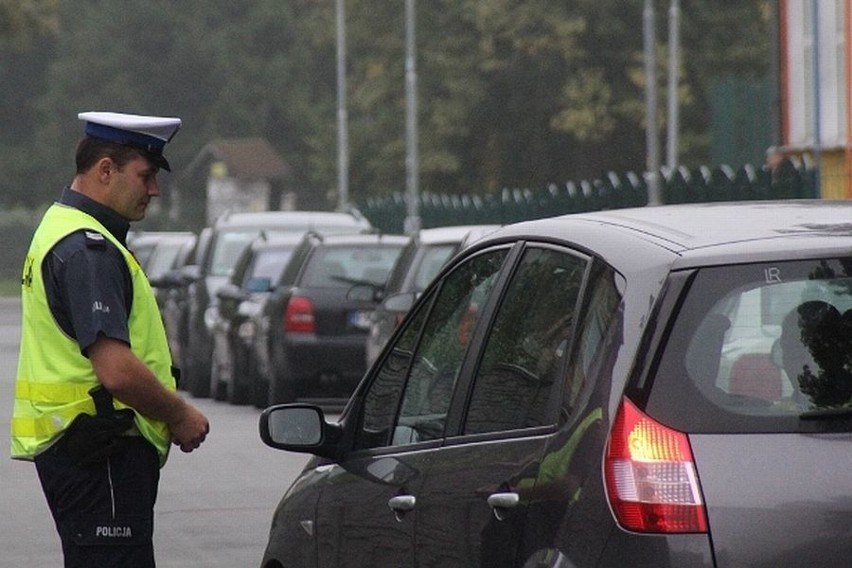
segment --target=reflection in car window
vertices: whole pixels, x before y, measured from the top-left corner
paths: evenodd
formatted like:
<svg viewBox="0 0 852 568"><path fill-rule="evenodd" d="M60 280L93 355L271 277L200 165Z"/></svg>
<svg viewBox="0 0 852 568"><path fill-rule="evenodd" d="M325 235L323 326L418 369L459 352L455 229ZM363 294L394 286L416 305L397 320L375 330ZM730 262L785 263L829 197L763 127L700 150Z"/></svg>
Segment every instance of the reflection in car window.
<svg viewBox="0 0 852 568"><path fill-rule="evenodd" d="M470 434L532 427L551 423L547 412L551 388L562 371L574 322L575 309L586 266L584 259L551 249L531 248L526 251L498 311L489 335L481 364L476 375L464 432Z"/></svg>
<svg viewBox="0 0 852 568"><path fill-rule="evenodd" d="M445 278L425 326L413 360L402 402L399 418L392 441L393 445L437 438L443 434L444 424L457 378L480 313L507 253L506 249L480 254L457 268Z"/></svg>
<svg viewBox="0 0 852 568"><path fill-rule="evenodd" d="M405 384L412 358L416 341L424 322L434 294L421 303L412 317L407 320L401 333L379 368L365 396L362 421L355 447L362 448L385 446L389 444L398 406Z"/></svg>
<svg viewBox="0 0 852 568"><path fill-rule="evenodd" d="M432 439L441 436L457 376L479 314L478 309L486 299L507 254L507 248L480 254L458 267L445 277L440 286L418 303L417 311L407 320L398 338L381 364L365 397L362 425L356 445L361 448L410 443ZM395 421L397 408L400 416Z"/></svg>
<svg viewBox="0 0 852 568"><path fill-rule="evenodd" d="M657 380L667 382L679 373L689 379L704 400L737 416L737 427L749 431L750 423L743 420L786 416L798 423L799 413L815 409L839 407L852 404L852 279L847 260L821 260L703 269L695 278L673 332ZM713 423L709 416L702 426Z"/></svg>
<svg viewBox="0 0 852 568"><path fill-rule="evenodd" d="M583 393L588 382L593 379L596 367L604 364L602 351L608 337L612 337L613 325L621 303L621 295L616 284L617 275L607 266L598 263L593 270L587 285L589 299L585 302L588 306L578 333L574 355L571 359L566 377L565 390L563 395L566 418L578 408L578 400Z"/></svg>

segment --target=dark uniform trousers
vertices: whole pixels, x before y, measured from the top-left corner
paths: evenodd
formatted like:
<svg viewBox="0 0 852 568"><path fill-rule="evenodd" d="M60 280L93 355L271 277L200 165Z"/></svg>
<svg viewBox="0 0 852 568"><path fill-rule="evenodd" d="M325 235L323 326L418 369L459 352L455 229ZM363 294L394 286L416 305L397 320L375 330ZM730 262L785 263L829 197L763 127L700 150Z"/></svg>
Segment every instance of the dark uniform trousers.
<svg viewBox="0 0 852 568"><path fill-rule="evenodd" d="M153 512L159 480L159 460L155 448L139 435L121 437L119 451L92 466L79 467L66 455L60 442L35 457L35 463L45 496L61 539L66 568L155 568L153 545Z"/></svg>

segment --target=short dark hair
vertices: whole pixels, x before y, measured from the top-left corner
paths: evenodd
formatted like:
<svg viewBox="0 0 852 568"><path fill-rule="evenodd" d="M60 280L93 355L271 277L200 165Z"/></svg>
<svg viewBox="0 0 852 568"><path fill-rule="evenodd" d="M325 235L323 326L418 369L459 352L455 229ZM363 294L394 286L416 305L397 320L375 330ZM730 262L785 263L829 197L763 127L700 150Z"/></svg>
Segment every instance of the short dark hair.
<svg viewBox="0 0 852 568"><path fill-rule="evenodd" d="M133 147L108 141L98 138L87 136L78 143L76 151L76 172L78 175L84 173L93 167L101 158L108 157L120 168L130 161L139 157L145 157L140 151Z"/></svg>

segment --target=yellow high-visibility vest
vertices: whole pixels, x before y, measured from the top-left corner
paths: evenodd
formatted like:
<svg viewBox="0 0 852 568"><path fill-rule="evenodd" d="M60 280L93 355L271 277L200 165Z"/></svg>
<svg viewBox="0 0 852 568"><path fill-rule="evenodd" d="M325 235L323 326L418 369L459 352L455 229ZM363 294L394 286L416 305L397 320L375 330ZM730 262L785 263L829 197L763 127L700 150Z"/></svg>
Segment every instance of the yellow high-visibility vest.
<svg viewBox="0 0 852 568"><path fill-rule="evenodd" d="M133 297L128 323L132 351L148 366L167 389L174 391L176 387L171 368L171 357L165 331L153 292L144 272L130 251L124 246L96 219L80 210L60 204L54 204L49 208L35 233L24 264L22 279L22 331L11 432L11 456L15 459L31 460L55 442L79 413L95 414L94 402L87 392L99 383L90 361L81 354L78 343L63 332L52 316L42 276L42 265L46 255L64 236L81 229L98 233L115 244L122 253L129 268L133 287ZM136 412L135 424L141 434L154 445L159 454L161 467L166 461L170 446L170 431L165 423L150 419ZM115 408L127 408L120 401L114 400ZM92 309L109 309L102 306L93 306Z"/></svg>

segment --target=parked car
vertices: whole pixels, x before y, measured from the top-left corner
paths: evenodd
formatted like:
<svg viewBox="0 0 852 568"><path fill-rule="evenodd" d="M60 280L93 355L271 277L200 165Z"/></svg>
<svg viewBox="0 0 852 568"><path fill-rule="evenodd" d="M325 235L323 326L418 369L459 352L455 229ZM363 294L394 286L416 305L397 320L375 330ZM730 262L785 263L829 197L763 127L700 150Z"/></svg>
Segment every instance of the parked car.
<svg viewBox="0 0 852 568"><path fill-rule="evenodd" d="M407 241L406 237L398 235L320 235L312 233L305 236L262 308L262 323L257 339L258 348L267 350L259 358L268 362L268 400L270 404L305 398L325 399L329 405L346 400L366 370L364 353L370 314L375 307L390 270Z"/></svg>
<svg viewBox="0 0 852 568"><path fill-rule="evenodd" d="M228 214L218 218L211 228L210 243L203 256L199 257L197 266L185 269L184 274L191 282L187 288L188 307L183 376L187 389L195 397L206 397L210 395L210 376L212 352L212 326L215 316L216 290L226 282L240 253L261 232L271 235L314 231L325 233L371 231L370 223L362 217L348 213L308 211L266 211Z"/></svg>
<svg viewBox="0 0 852 568"><path fill-rule="evenodd" d="M148 266L152 255L157 246L163 239L172 238L182 239L187 237L192 232L176 231L150 231L140 232L130 231L127 237L127 246L132 252L137 261L146 271L149 276Z"/></svg>
<svg viewBox="0 0 852 568"><path fill-rule="evenodd" d="M464 225L425 229L413 233L391 272L381 302L371 316L370 328L366 345L366 359L368 368L374 362L382 348L417 297L425 288L446 262L464 246L499 228L499 225Z"/></svg>
<svg viewBox="0 0 852 568"><path fill-rule="evenodd" d="M263 303L269 296L273 282L277 282L303 236L295 234L275 237L259 236L246 248L237 261L229 281L218 289L217 315L213 327L213 351L211 375L211 393L215 399L228 401L233 404L244 404L252 401L258 406L266 406L268 395L267 383L258 378L259 370L254 348Z"/></svg>
<svg viewBox="0 0 852 568"><path fill-rule="evenodd" d="M149 274L149 281L154 288L172 354L173 365L180 370L184 368L183 358L186 348L188 321L188 303L187 288L192 279L191 275L187 275L186 271L194 266L196 257L203 255L204 251L209 243L211 230L205 227L197 237L184 244L175 255L170 269L164 271L156 270L153 274ZM185 386L182 380L178 380L178 387L183 389Z"/></svg>
<svg viewBox="0 0 852 568"><path fill-rule="evenodd" d="M852 559L852 437L852 201L789 201L663 206L571 215L516 224L500 229L459 254L426 289L354 393L338 421L326 421L322 408L303 403L270 407L261 414L260 435L272 447L315 454L276 509L261 566L624 567L840 566Z"/></svg>
<svg viewBox="0 0 852 568"><path fill-rule="evenodd" d="M195 247L198 238L195 233L188 231L171 233L159 237L148 255L143 268L150 281L158 281L167 273L185 264Z"/></svg>
<svg viewBox="0 0 852 568"><path fill-rule="evenodd" d="M167 337L169 342L173 366L180 370L181 364L180 360L181 352L178 333L170 331L180 326L177 313L168 305L173 294L173 288L157 287L163 282L166 275L184 265L192 256L199 238L194 232L172 232L160 237L149 254L143 267L150 283L154 288L156 300L167 331ZM178 369L177 375L179 380L180 373Z"/></svg>

